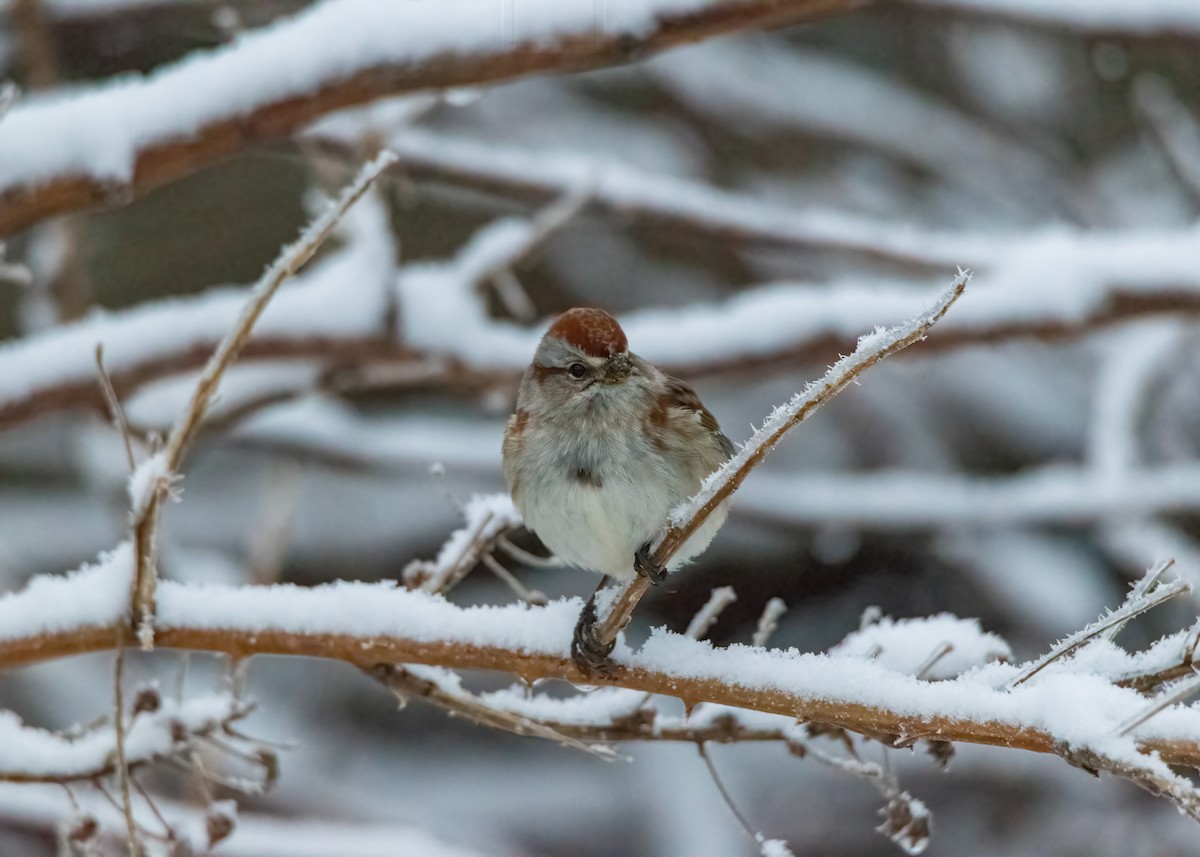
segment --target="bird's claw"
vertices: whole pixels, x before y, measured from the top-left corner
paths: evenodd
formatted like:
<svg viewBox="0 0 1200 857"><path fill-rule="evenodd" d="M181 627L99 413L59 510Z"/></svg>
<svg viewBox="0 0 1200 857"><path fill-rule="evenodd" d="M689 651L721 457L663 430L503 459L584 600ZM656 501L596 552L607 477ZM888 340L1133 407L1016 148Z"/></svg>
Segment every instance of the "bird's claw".
<svg viewBox="0 0 1200 857"><path fill-rule="evenodd" d="M666 578L667 572L665 568L654 560L650 547L650 542L645 542L634 554L634 570L640 576L648 578L651 584L657 586Z"/></svg>
<svg viewBox="0 0 1200 857"><path fill-rule="evenodd" d="M615 646L615 641L604 643L597 633L598 629L596 601L599 589L589 599L582 610L574 630L571 646L571 660L585 678L614 676L617 666L609 657Z"/></svg>

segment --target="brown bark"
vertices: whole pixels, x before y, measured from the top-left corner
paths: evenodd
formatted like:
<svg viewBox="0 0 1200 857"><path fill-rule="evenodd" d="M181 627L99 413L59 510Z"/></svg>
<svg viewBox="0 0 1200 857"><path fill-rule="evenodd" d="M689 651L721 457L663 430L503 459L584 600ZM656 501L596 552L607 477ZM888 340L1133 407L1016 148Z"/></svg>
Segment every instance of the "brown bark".
<svg viewBox="0 0 1200 857"><path fill-rule="evenodd" d="M138 153L130 183L116 185L85 174L62 175L36 186L18 185L0 190L0 237L23 230L46 218L93 206L122 204L149 190L188 175L202 167L254 145L280 140L328 113L385 97L425 90L495 83L528 75L575 72L627 63L660 51L741 30L793 24L857 7L863 0L728 0L687 12L665 13L655 28L639 36L599 32L576 34L545 45L520 43L472 55L440 54L422 62L376 66L340 80L331 80L308 94L264 104L248 114L231 114L184 135L150 144Z"/></svg>
<svg viewBox="0 0 1200 857"><path fill-rule="evenodd" d="M1061 754L1055 738L1041 730L993 721L978 721L948 716L904 716L891 709L788 693L617 665L609 684L678 698L689 704L708 702L773 713L839 727L890 742L904 742L922 738L1000 746L1042 753ZM219 630L161 625L156 632L157 647L223 653L239 659L263 654L314 657L339 660L364 668L379 663L418 663L458 669L488 669L512 673L530 681L549 677L582 683L586 682L568 659L444 641L425 641L396 637L378 637L238 629ZM111 627L90 627L0 641L0 669L43 662L72 655L111 649L115 638ZM1200 742L1146 741L1142 749L1159 751L1168 762L1200 768Z"/></svg>

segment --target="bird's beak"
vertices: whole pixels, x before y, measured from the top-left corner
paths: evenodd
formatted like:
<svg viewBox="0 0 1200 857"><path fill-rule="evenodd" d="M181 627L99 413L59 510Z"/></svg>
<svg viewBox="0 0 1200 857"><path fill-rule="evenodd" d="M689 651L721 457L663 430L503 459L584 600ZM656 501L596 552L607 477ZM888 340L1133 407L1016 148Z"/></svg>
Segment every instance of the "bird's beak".
<svg viewBox="0 0 1200 857"><path fill-rule="evenodd" d="M602 381L607 384L617 384L625 382L632 373L634 368L632 361L627 354L619 354L612 357L607 361L602 377Z"/></svg>

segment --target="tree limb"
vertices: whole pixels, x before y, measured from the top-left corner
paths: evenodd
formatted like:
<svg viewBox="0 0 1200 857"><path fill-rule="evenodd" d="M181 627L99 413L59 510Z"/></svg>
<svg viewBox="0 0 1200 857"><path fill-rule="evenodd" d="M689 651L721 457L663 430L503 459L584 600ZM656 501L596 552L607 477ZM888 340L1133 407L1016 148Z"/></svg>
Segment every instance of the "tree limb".
<svg viewBox="0 0 1200 857"><path fill-rule="evenodd" d="M627 63L656 52L741 30L793 24L856 7L862 0L724 0L660 13L649 27L629 31L597 29L588 8L571 29L543 42L519 41L499 31L495 43L468 53L455 44L424 46L419 56L408 56L400 49L395 60L365 64L348 59L353 71L318 81L308 91L264 98L252 105L230 104L226 113L210 115L198 126L158 134L138 147L129 168L128 181L88 174L66 164L36 181L19 180L0 187L0 237L18 232L46 218L92 206L119 204L252 146L285 138L325 114L385 97L424 90L495 83L531 74L575 72ZM304 16L276 25L269 36L283 37L302 22ZM92 115L81 102L89 98L84 94L61 106L82 115ZM172 71L164 71L144 86L159 84Z"/></svg>

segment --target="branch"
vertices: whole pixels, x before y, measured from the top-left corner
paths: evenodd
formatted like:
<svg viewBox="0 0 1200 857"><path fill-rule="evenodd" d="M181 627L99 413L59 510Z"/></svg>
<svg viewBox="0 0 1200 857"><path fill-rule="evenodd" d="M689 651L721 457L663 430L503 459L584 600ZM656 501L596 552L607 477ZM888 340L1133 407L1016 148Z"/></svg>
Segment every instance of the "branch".
<svg viewBox="0 0 1200 857"><path fill-rule="evenodd" d="M130 486L133 504L136 565L132 597L134 626L144 649L152 648L156 577L156 535L161 506L171 482L179 472L184 456L200 425L224 374L250 338L254 325L280 286L310 259L331 234L339 221L395 158L385 152L363 168L341 196L307 227L296 243L284 249L253 289L247 302L235 324L210 357L196 385L193 395L174 425L163 450L141 465L131 478Z"/></svg>
<svg viewBox="0 0 1200 857"><path fill-rule="evenodd" d="M765 473L746 489L738 504L739 513L779 524L816 526L833 525L890 532L941 530L965 526L994 528L1037 525L1107 525L1111 520L1158 514L1190 513L1200 509L1200 465L1178 462L1167 466L1145 467L1110 476L1091 468L1048 466L1002 477L961 475L947 476L911 471L883 471L859 474Z"/></svg>
<svg viewBox="0 0 1200 857"><path fill-rule="evenodd" d="M71 98L15 110L0 130L0 237L24 229L43 219L92 205L120 203L254 145L282 139L327 113L387 96L424 90L492 83L533 74L573 72L627 63L659 51L740 30L792 24L852 8L855 0L728 0L630 7L610 26L597 30L591 5L581 5L571 15L523 16L520 27L497 27L499 4L488 0L455 7L454 22L430 20L424 11L400 3L327 2L202 57L189 57L146 78L86 89ZM87 116L110 116L112 136L101 146L88 146L95 132ZM241 93L237 103L216 99L206 106L197 92L224 89ZM48 137L81 142L76 146L31 151L31 143ZM150 104L186 105L173 121L146 107ZM304 55L305 74L298 74L294 63L276 61L280 55ZM252 82L244 69L255 68Z"/></svg>
<svg viewBox="0 0 1200 857"><path fill-rule="evenodd" d="M733 647L724 649L659 630L638 653L618 648L613 685L682 699L687 705L709 702L833 725L893 743L912 736L997 745L1053 754L1064 739L1079 741L1093 732L1098 743L1145 706L1145 698L1133 689L1118 687L1084 663L1076 672L1067 664L1009 692L995 689L1018 673L1014 666L994 664L950 681L920 681L870 660ZM586 682L569 660L569 643L581 603L577 598L538 608L523 606L459 608L436 596L382 584L340 583L310 588L281 585L254 588L194 587L167 581L160 585L156 644L161 647L226 653L240 660L259 653L335 658L367 669L379 663L413 663L450 668L502 670L530 682L547 677ZM107 561L69 577L36 578L27 590L0 599L0 669L112 647L112 624L121 619L124 604L121 594L126 574L119 551ZM1176 763L1200 766L1200 713L1178 708L1135 731L1129 740ZM1068 697L1087 710L1086 719L1073 707L1059 704ZM856 682L845 681L847 668L855 671ZM1140 661L1127 655L1128 673ZM1120 665L1114 649L1105 662Z"/></svg>
<svg viewBox="0 0 1200 857"><path fill-rule="evenodd" d="M640 171L620 161L569 152L539 151L408 128L387 136L388 146L401 158L396 170L408 179L448 182L487 192L542 202L588 187L590 205L623 221L654 227L663 226L735 247L743 245L787 247L807 251L841 253L921 272L962 264L986 268L994 253L990 244L973 237L916 230L828 211L813 212L775 204L696 181ZM355 148L343 135L337 117L305 134L318 151L341 160L352 160Z"/></svg>
<svg viewBox="0 0 1200 857"><path fill-rule="evenodd" d="M823 377L772 414L741 449L721 468L707 478L699 493L680 508L673 511L667 527L654 542L653 562L663 569L679 549L718 507L734 493L748 475L787 434L876 363L922 339L961 296L970 278L969 273L961 272L951 288L928 310L910 322L862 337L853 353L834 364ZM639 577L623 589L601 622L598 635L602 644L614 644L618 634L628 623L637 604L650 586L647 578Z"/></svg>
<svg viewBox="0 0 1200 857"><path fill-rule="evenodd" d="M62 735L23 725L13 714L1 712L0 720L0 781L23 783L64 783L93 780L117 775L116 730L112 723L75 735ZM130 770L164 761L184 753L199 739L219 733L250 714L252 707L227 696L198 697L179 704L161 698L154 691L142 691L125 734L127 764Z"/></svg>
<svg viewBox="0 0 1200 857"><path fill-rule="evenodd" d="M387 326L385 302L373 288L348 291L345 283L393 277L393 248L383 228L371 221L352 230L348 247L324 260L276 300L277 309L243 350L242 361L289 361L308 369L266 389L259 405L314 389L436 390L459 394L514 389L540 331L488 319L469 284L496 261L492 245L499 229L508 231L505 259L527 247L532 221L518 227L508 219L484 229L454 259L402 268L396 288L403 330L395 334ZM970 300L940 325L920 353L1022 338L1061 339L1145 315L1200 313L1200 291L1190 282L1190 261L1200 249L1195 229L1131 238L1102 233L1025 237L1014 242L1003 263L975 281ZM631 340L646 343L641 355L685 379L717 374L752 376L820 361L849 349L857 332L876 322L905 319L920 311L921 294L910 287L879 287L852 280L821 287L782 284L750 290L726 301L669 313L645 311L620 318ZM103 315L0 346L0 428L67 408L103 406L94 381L94 347L103 341L113 385L122 399L153 382L201 367L232 323L246 293L215 289L205 294ZM434 277L444 297L452 287L459 300L426 301ZM1046 287L1050 276L1073 282L1070 292Z"/></svg>

